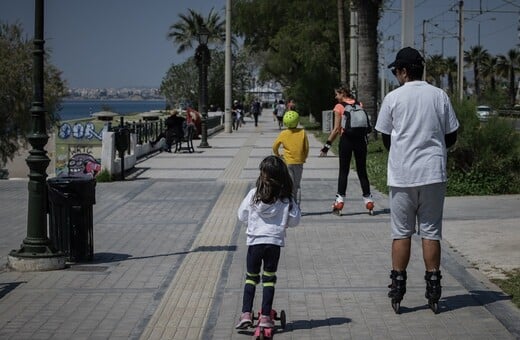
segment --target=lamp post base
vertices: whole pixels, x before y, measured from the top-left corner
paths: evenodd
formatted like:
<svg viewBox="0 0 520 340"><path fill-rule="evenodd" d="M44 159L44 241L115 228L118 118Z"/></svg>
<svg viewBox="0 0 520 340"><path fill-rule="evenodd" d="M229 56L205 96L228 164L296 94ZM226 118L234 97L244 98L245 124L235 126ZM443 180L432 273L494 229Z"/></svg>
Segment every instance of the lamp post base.
<svg viewBox="0 0 520 340"><path fill-rule="evenodd" d="M25 253L23 249L18 250L14 250L8 255L7 264L10 269L21 272L40 271L44 271L64 269L66 262L66 257L62 252L52 253L50 249L47 253L41 254L33 254Z"/></svg>

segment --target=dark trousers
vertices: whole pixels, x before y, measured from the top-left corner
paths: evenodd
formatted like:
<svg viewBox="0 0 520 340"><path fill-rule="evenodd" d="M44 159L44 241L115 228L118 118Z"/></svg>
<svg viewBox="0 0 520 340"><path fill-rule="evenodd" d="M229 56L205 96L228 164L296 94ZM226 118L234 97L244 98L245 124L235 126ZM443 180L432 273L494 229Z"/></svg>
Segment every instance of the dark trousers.
<svg viewBox="0 0 520 340"><path fill-rule="evenodd" d="M352 154L354 154L356 169L363 193L363 196L367 197L371 192L366 168L367 148L367 142L365 136L352 136L342 135L339 142L339 171L337 193L343 196L347 195L346 194L348 177L349 173Z"/></svg>
<svg viewBox="0 0 520 340"><path fill-rule="evenodd" d="M244 288L243 303L242 312L252 312L253 304L256 290L256 286L262 278L263 287L262 310L262 315L270 315L274 298L276 278L276 273L279 260L281 247L276 245L266 244L248 246L247 259L247 265L246 282ZM263 272L260 278L260 273L263 261Z"/></svg>

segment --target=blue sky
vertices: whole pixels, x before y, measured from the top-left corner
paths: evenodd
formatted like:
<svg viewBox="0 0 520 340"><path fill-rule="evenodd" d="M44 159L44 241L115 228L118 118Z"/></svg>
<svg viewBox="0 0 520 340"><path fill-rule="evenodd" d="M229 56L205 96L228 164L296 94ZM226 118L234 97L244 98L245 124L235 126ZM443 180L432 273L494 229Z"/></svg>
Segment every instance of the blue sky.
<svg viewBox="0 0 520 340"><path fill-rule="evenodd" d="M188 7L206 16L212 7L224 17L226 0L92 0L86 1L74 0L45 0L45 30L46 48L51 49L51 62L61 70L70 87L113 87L138 86L159 86L171 63L180 63L190 56L192 52L177 55L175 46L166 37L170 25L177 21L180 13L187 13ZM481 44L492 54L506 54L508 50L518 46L518 23L520 4L518 0L466 0L464 4L465 14L465 49L477 44L479 21ZM422 50L422 20L428 20L425 31L427 39L426 48L427 55L444 53L445 56L456 56L458 43L454 37L458 33L457 22L458 14L450 9L459 2L452 0L415 0L415 48ZM380 23L384 44L383 57L387 65L400 47L400 0L387 0ZM0 22L14 23L18 20L22 24L27 35L32 38L34 31L34 0L1 0L0 5Z"/></svg>

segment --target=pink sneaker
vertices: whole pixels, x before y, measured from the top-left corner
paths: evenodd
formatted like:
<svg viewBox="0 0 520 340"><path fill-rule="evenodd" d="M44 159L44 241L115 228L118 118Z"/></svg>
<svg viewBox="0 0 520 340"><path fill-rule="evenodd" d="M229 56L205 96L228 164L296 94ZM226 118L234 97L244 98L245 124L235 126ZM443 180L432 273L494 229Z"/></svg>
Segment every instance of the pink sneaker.
<svg viewBox="0 0 520 340"><path fill-rule="evenodd" d="M246 329L253 326L252 320L252 316L251 312L245 312L240 316L238 324L234 327L237 329Z"/></svg>
<svg viewBox="0 0 520 340"><path fill-rule="evenodd" d="M259 322L259 326L261 327L268 328L274 328L274 324L270 316L265 315L261 315Z"/></svg>

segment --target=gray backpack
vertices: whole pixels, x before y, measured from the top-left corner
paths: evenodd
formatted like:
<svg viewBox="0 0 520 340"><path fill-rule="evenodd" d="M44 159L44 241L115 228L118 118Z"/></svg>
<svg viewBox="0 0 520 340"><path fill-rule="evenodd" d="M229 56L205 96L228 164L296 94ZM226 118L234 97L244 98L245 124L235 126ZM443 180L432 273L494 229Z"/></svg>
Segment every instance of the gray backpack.
<svg viewBox="0 0 520 340"><path fill-rule="evenodd" d="M341 123L344 132L348 134L366 135L371 132L371 127L368 115L364 109L361 106L359 102L355 102L354 104L342 103L345 108Z"/></svg>

